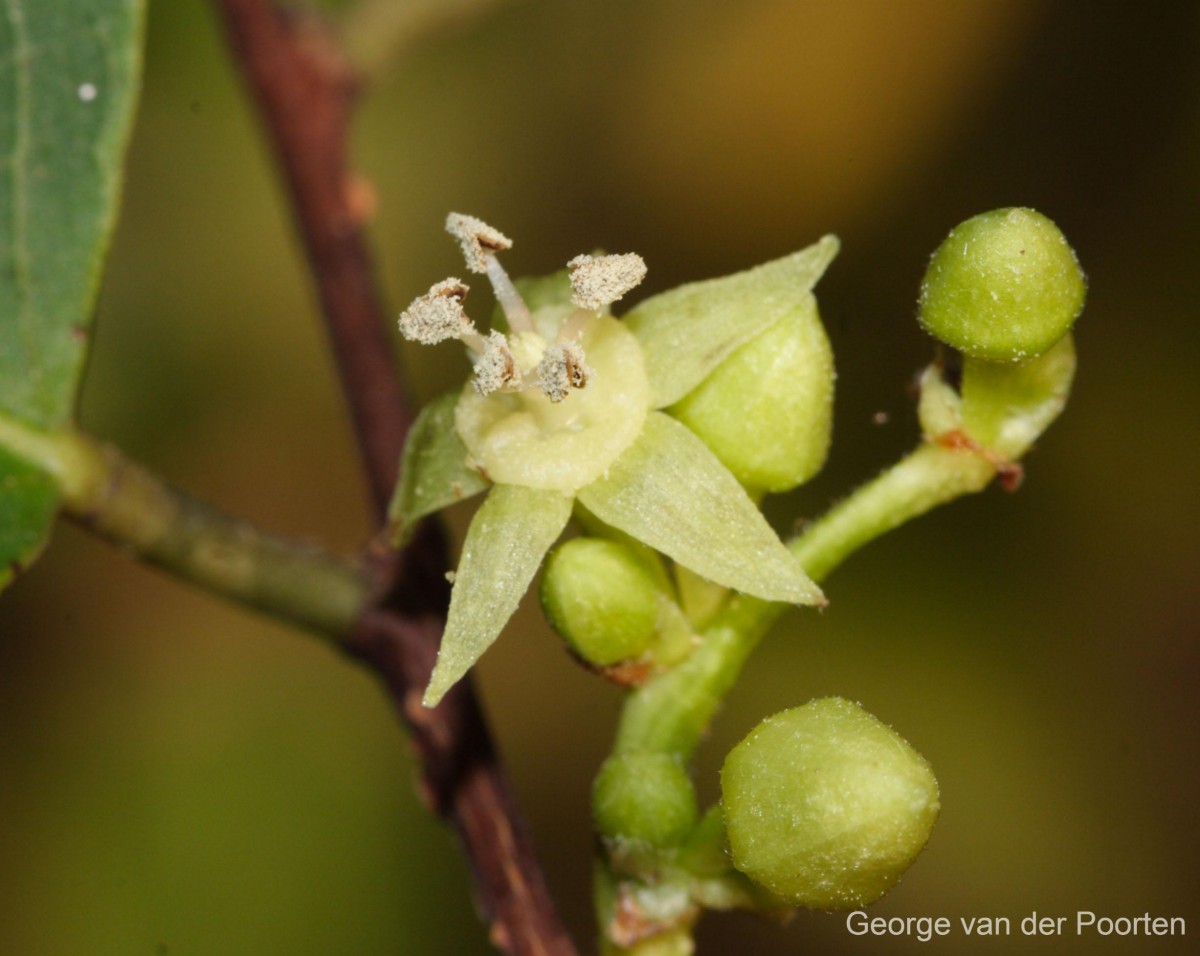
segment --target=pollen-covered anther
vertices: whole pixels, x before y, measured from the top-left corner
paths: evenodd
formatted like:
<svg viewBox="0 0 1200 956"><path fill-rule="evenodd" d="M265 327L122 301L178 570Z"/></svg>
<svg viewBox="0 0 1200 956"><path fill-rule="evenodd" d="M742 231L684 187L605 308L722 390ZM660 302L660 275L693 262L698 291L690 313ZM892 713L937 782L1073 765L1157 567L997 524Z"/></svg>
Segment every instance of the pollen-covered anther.
<svg viewBox="0 0 1200 956"><path fill-rule="evenodd" d="M457 213L451 213L447 216L445 227L448 233L460 243L467 267L470 271L483 274L488 271L488 260L494 252L510 249L513 242L498 230L492 227L475 217Z"/></svg>
<svg viewBox="0 0 1200 956"><path fill-rule="evenodd" d="M448 339L462 339L475 334L475 327L464 311L463 303L469 288L457 278L448 278L432 287L426 294L414 300L399 318L399 328L405 338L425 344L435 344Z"/></svg>
<svg viewBox="0 0 1200 956"><path fill-rule="evenodd" d="M485 396L499 390L518 388L521 383L521 375L506 338L503 334L493 330L484 342L482 355L473 367L474 376L473 385L478 393Z"/></svg>
<svg viewBox="0 0 1200 956"><path fill-rule="evenodd" d="M639 284L645 277L647 268L642 258L635 253L598 256L580 255L568 262L574 303L582 308L597 311L616 301Z"/></svg>
<svg viewBox="0 0 1200 956"><path fill-rule="evenodd" d="M566 398L571 388L581 389L585 387L593 371L586 363L582 348L575 342L549 345L537 367L540 389L553 402L559 402Z"/></svg>

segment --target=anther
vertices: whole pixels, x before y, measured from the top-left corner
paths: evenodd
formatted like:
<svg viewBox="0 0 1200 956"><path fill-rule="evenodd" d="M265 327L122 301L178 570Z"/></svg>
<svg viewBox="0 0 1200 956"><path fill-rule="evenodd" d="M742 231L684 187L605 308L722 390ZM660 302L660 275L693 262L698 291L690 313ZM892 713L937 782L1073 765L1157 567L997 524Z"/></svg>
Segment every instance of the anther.
<svg viewBox="0 0 1200 956"><path fill-rule="evenodd" d="M467 266L470 271L483 274L487 272L487 259L494 258L493 253L511 248L512 242L502 233L475 217L457 213L449 213L445 223L446 230L460 243Z"/></svg>
<svg viewBox="0 0 1200 956"><path fill-rule="evenodd" d="M512 331L533 331L533 322L527 306L496 257L494 253L511 248L512 242L504 234L475 217L451 212L446 219L446 230L459 241L468 269L474 272L486 274Z"/></svg>
<svg viewBox="0 0 1200 956"><path fill-rule="evenodd" d="M435 285L424 295L415 299L399 317L399 328L405 338L425 344L434 344L449 339L466 339L476 334L475 327L464 311L463 303L469 288L456 278L449 278Z"/></svg>
<svg viewBox="0 0 1200 956"><path fill-rule="evenodd" d="M553 402L559 402L566 398L571 388L585 388L593 371L586 363L582 348L575 341L561 344L553 344L547 347L537 367L540 389Z"/></svg>
<svg viewBox="0 0 1200 956"><path fill-rule="evenodd" d="M582 308L597 311L616 301L639 284L645 277L647 268L642 258L635 253L594 257L586 255L578 256L568 262L574 303Z"/></svg>
<svg viewBox="0 0 1200 956"><path fill-rule="evenodd" d="M505 336L493 329L483 344L482 354L474 366L474 387L478 393L485 396L499 390L520 387L521 376Z"/></svg>

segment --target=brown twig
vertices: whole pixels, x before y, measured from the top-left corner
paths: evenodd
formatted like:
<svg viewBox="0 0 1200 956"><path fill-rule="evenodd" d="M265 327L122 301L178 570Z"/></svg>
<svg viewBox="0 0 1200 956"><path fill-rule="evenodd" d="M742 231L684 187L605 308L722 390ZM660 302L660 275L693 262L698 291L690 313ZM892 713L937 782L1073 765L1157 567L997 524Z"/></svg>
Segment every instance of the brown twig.
<svg viewBox="0 0 1200 956"><path fill-rule="evenodd" d="M433 711L421 705L421 694L434 660L428 642L413 641L407 629L422 628L433 638L441 634L441 617L427 616L404 622L389 613L367 613L349 640L354 654L384 675L416 742L423 766L423 795L433 810L452 819L466 847L479 899L490 919L490 937L497 947L509 953L545 956L574 956L576 951L554 910L508 784L487 735L475 731L484 721L468 681L456 685ZM409 679L412 674L422 674L419 684Z"/></svg>
<svg viewBox="0 0 1200 956"><path fill-rule="evenodd" d="M224 19L232 49L256 99L284 174L317 287L343 386L350 405L376 516L382 518L394 483L402 442L413 417L385 328L385 313L375 280L345 153L346 133L357 81L326 30L313 16L282 11L267 0L214 0ZM574 956L576 951L561 925L469 681L463 681L434 711L421 707L420 694L431 672L447 606L445 546L439 530L428 522L403 554L395 557L382 549L373 555L380 582L380 599L344 640L344 649L377 671L418 745L426 794L434 809L454 823L471 861L478 899L490 924L493 943L509 953L533 956Z"/></svg>
<svg viewBox="0 0 1200 956"><path fill-rule="evenodd" d="M216 0L223 13L233 51L255 97L289 189L292 206L309 259L334 353L351 410L375 510L380 517L393 487L403 438L413 416L401 383L383 318L384 313L363 231L361 203L357 202L357 181L350 174L345 154L346 133L358 83L322 22L312 14L280 10L266 0Z"/></svg>

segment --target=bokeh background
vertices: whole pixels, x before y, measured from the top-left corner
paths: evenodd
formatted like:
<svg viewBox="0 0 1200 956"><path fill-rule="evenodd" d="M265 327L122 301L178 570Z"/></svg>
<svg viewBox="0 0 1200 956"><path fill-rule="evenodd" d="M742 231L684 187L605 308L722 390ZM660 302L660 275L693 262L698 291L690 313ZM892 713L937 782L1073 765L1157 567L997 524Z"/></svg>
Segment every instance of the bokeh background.
<svg viewBox="0 0 1200 956"><path fill-rule="evenodd" d="M1069 410L1028 460L1025 487L964 500L877 543L830 579L827 612L790 614L759 652L714 729L697 767L702 792L711 799L722 755L763 716L819 695L847 695L896 727L934 763L945 806L927 853L873 914L966 916L1098 914L1182 916L1200 934L1198 801L1198 425L1197 219L1200 179L1200 3L1001 0L580 0L501 0L418 36L371 88L355 129L355 157L375 186L381 279L396 310L460 264L440 222L451 208L486 217L518 240L507 261L514 273L546 273L584 249L638 250L651 266L645 292L746 267L838 232L844 251L818 289L839 364L835 445L825 473L774 508L780 527L818 512L913 444L912 376L932 352L912 316L924 259L953 224L981 210L1019 203L1039 208L1063 226L1091 277L1088 307L1078 331L1080 370ZM0 603L0 952L31 954L363 954L490 952L452 836L415 799L411 751L370 677L314 641L193 591L64 525L44 558ZM259 131L225 53L211 8L200 0L153 0L145 86L81 413L85 426L196 494L269 527L352 552L367 534L359 476L300 253ZM619 694L572 666L530 602L479 670L484 695L558 898L579 939L590 939L588 785L607 748ZM743 915L706 918L701 952L1189 952L1189 940L856 940L834 915L803 913L784 929ZM412 389L424 400L452 387L466 366L447 346L412 364Z"/></svg>

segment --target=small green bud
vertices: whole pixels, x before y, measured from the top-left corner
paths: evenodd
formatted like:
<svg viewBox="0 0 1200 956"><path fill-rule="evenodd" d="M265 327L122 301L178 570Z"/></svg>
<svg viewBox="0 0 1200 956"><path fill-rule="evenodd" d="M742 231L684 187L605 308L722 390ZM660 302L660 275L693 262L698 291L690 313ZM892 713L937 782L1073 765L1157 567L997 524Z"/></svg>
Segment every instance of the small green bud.
<svg viewBox="0 0 1200 956"><path fill-rule="evenodd" d="M670 410L702 439L744 486L774 492L788 491L811 478L825 462L830 439L834 372L831 348L819 318L815 298L809 295L768 329L738 349L703 382Z"/></svg>
<svg viewBox="0 0 1200 956"><path fill-rule="evenodd" d="M919 322L931 335L969 356L995 362L1022 362L1044 353L1068 332L1083 308L1087 282L1074 254L1060 230L1050 219L1031 209L1006 207L976 216L956 226L934 253L922 283L919 300Z"/></svg>
<svg viewBox="0 0 1200 956"><path fill-rule="evenodd" d="M593 810L596 829L607 840L636 847L662 849L678 845L696 824L698 813L695 791L686 771L674 757L660 752L632 752L611 756L602 767L593 787Z"/></svg>
<svg viewBox="0 0 1200 956"><path fill-rule="evenodd" d="M938 786L928 763L903 738L857 705L838 697L817 700L767 719L729 753L721 773L723 813L734 866L760 885L795 905L832 909L850 908L872 902L896 884L924 846L939 812Z"/></svg>
<svg viewBox="0 0 1200 956"><path fill-rule="evenodd" d="M652 569L628 547L618 542L597 538L575 538L551 553L543 575L540 592L542 606L551 624L581 658L594 665L604 667L637 657L646 651L654 637L663 597Z"/></svg>

